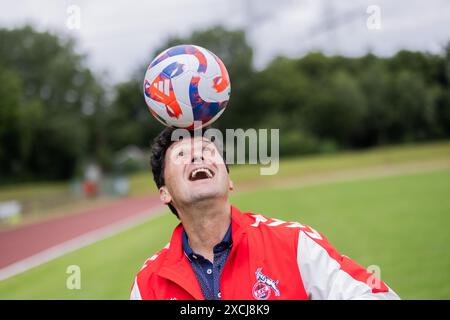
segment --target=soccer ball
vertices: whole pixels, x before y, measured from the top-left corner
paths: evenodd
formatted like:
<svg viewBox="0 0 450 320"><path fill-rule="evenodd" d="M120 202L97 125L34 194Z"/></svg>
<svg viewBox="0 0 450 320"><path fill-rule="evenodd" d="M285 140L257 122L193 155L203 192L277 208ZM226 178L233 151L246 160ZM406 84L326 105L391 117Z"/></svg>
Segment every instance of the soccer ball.
<svg viewBox="0 0 450 320"><path fill-rule="evenodd" d="M209 125L219 118L224 111L228 103L231 89L229 76L226 68L222 61L213 53L201 47L193 45L177 45L162 52L151 62L146 72L143 86L145 99L148 108L152 115L163 124L167 126L180 128L193 129L195 120L195 127L199 128Z"/></svg>

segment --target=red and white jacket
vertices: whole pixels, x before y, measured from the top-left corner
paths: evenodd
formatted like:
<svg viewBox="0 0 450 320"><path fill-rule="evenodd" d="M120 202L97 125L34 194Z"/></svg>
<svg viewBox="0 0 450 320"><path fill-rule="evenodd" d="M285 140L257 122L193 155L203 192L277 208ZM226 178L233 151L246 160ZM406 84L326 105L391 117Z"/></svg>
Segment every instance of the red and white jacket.
<svg viewBox="0 0 450 320"><path fill-rule="evenodd" d="M398 295L373 274L338 252L323 235L310 227L296 222L288 222L250 213L242 213L232 205L232 238L233 244L227 261L223 269L220 282L221 299L226 300L238 299L242 300L293 299L399 299ZM199 283L182 248L182 234L183 228L180 223L174 231L170 243L158 253L149 258L138 273L131 290L131 299L204 299Z"/></svg>

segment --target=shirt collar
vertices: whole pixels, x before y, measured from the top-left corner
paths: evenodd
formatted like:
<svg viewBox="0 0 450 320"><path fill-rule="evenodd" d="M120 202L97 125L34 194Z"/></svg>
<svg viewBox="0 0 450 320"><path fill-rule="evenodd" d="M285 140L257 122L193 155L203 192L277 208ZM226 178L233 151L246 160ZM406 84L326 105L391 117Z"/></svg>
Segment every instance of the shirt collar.
<svg viewBox="0 0 450 320"><path fill-rule="evenodd" d="M231 247L232 243L231 222L229 226L229 227L222 241L216 245L214 246L213 251L214 253L218 253L223 251ZM190 259L194 258L195 259L199 257L203 257L200 255L195 253L190 246L188 240L187 234L183 228L182 237L182 244L183 250L187 257Z"/></svg>

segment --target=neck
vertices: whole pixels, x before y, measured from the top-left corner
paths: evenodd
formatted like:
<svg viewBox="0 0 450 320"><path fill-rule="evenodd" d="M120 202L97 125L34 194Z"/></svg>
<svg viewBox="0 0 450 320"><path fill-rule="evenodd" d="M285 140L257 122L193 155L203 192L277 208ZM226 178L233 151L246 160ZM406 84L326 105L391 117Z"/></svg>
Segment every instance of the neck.
<svg viewBox="0 0 450 320"><path fill-rule="evenodd" d="M181 211L180 218L189 240L189 244L193 251L203 256L207 259L212 262L214 257L213 250L214 246L222 241L228 229L231 222L231 207L228 201L222 202L218 202L217 199L213 202L213 201L206 203L196 203L195 206L185 208Z"/></svg>

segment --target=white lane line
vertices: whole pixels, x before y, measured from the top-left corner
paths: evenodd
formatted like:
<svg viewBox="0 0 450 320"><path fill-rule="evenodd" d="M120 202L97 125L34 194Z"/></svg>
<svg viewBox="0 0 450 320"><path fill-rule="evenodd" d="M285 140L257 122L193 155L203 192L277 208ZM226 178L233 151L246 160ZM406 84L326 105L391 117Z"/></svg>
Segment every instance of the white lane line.
<svg viewBox="0 0 450 320"><path fill-rule="evenodd" d="M131 217L86 233L74 238L44 250L36 254L0 269L0 282L11 277L24 272L49 261L86 246L114 235L119 233L144 222L160 216L167 211L165 206L158 206L158 207L144 211Z"/></svg>

